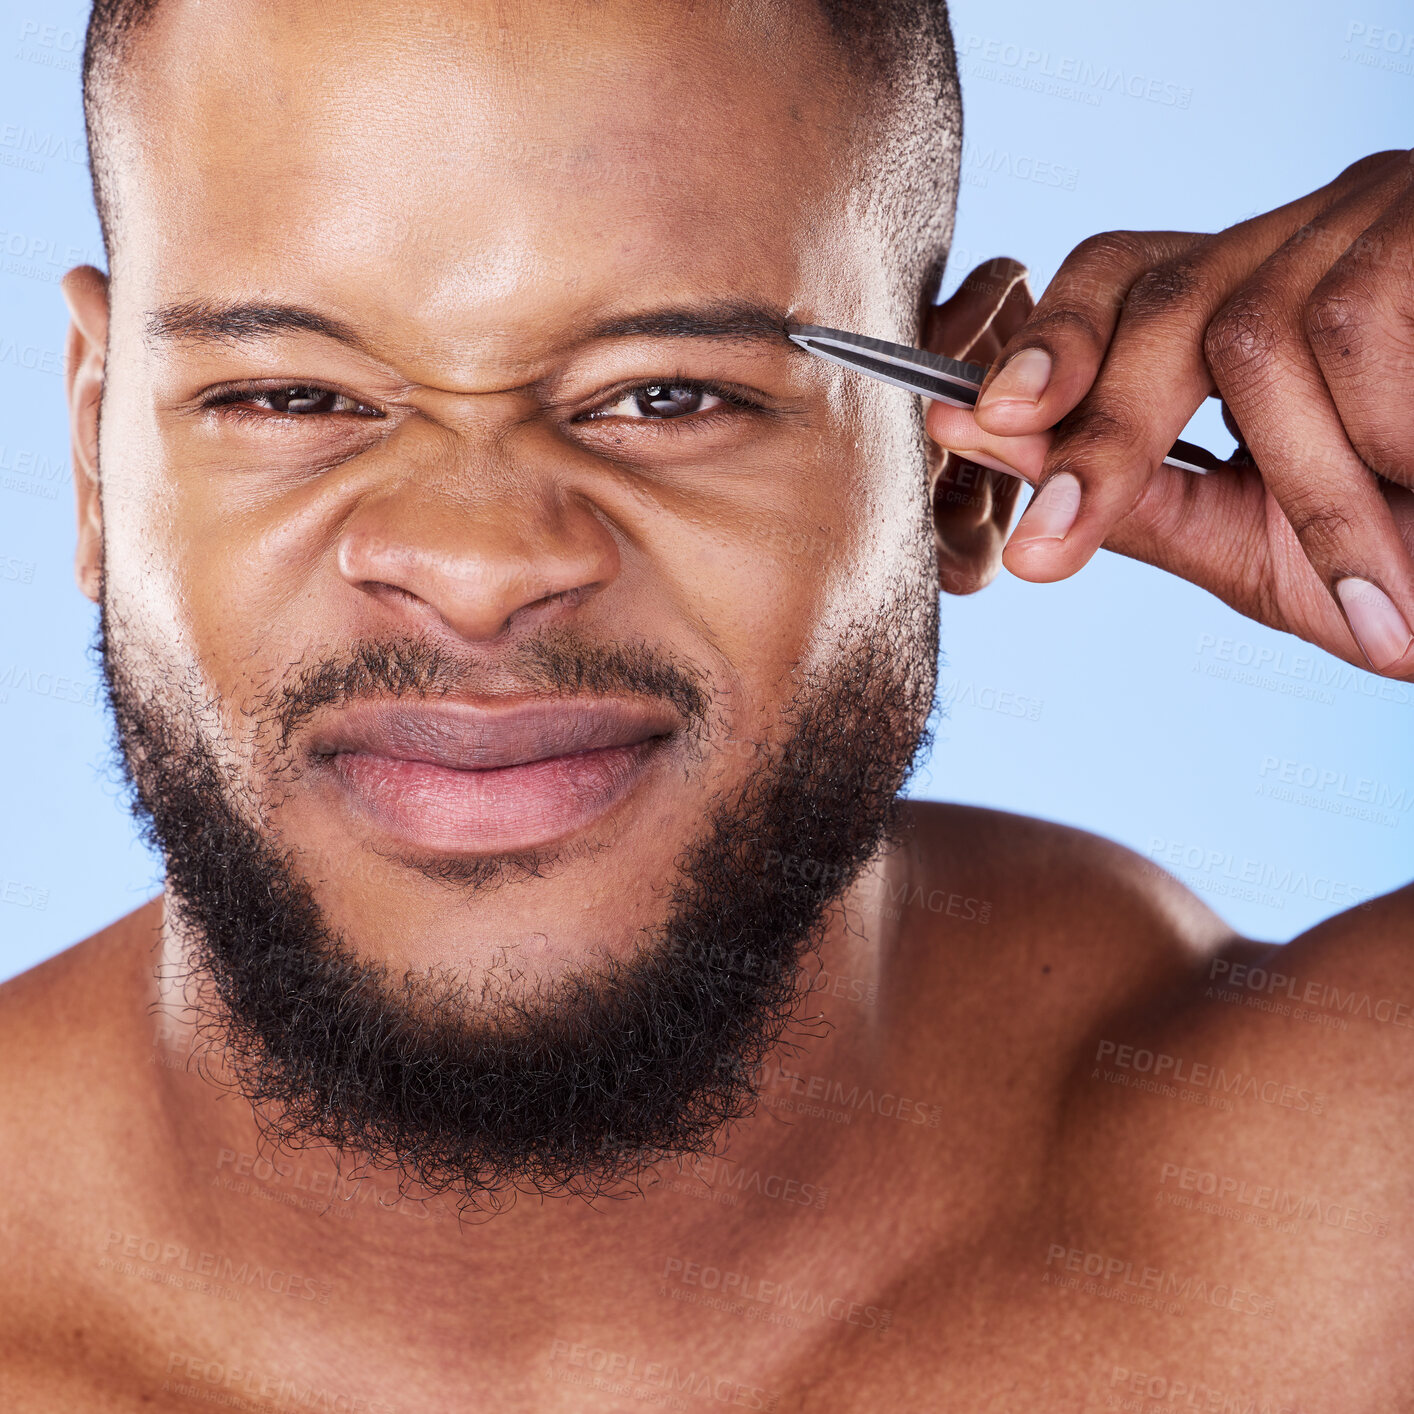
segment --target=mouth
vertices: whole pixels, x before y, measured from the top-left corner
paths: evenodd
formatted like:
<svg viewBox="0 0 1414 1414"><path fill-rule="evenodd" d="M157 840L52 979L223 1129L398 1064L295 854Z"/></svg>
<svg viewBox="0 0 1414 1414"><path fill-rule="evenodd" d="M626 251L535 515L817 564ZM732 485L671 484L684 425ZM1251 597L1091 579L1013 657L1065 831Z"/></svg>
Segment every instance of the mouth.
<svg viewBox="0 0 1414 1414"><path fill-rule="evenodd" d="M490 854L524 851L565 839L603 816L634 792L681 723L668 709L608 699L541 700L487 705L448 701L353 705L316 732L310 748L317 769L356 815L400 840L434 852Z"/></svg>

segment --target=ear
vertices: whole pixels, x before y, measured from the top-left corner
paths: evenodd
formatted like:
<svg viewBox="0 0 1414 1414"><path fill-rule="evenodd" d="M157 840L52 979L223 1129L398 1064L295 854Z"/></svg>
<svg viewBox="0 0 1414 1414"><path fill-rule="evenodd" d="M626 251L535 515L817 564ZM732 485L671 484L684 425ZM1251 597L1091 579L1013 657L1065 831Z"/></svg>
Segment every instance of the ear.
<svg viewBox="0 0 1414 1414"><path fill-rule="evenodd" d="M971 594L988 584L998 571L1021 485L1018 479L983 468L939 447L929 439L929 475L941 589L952 594ZM1025 266L1008 257L997 257L971 271L955 294L942 305L925 305L922 314L922 348L948 357L982 363L992 363L1010 337L1022 326L1035 304L1027 283Z"/></svg>
<svg viewBox="0 0 1414 1414"><path fill-rule="evenodd" d="M66 345L66 386L70 415L71 445L77 512L76 580L82 592L93 601L98 601L102 558L102 514L98 475L98 440L99 412L103 387L109 315L108 278L92 266L80 266L68 272L60 285L72 319Z"/></svg>

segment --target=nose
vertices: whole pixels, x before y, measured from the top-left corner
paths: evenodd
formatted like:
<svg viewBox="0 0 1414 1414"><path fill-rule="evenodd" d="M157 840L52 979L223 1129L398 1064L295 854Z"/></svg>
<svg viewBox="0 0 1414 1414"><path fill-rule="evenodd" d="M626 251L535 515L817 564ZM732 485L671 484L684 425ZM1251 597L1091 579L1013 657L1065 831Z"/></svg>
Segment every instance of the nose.
<svg viewBox="0 0 1414 1414"><path fill-rule="evenodd" d="M473 490L408 481L361 505L343 527L337 547L338 570L347 583L425 628L437 623L469 642L487 642L515 629L537 627L564 617L613 581L619 572L619 550L613 534L585 497L547 479L517 478Z"/></svg>

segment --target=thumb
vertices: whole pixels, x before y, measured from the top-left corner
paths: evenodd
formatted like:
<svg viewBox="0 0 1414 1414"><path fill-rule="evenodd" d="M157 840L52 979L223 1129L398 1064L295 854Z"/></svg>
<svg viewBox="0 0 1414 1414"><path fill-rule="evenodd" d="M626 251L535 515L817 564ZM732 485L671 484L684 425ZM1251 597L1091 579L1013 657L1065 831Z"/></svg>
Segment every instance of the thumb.
<svg viewBox="0 0 1414 1414"><path fill-rule="evenodd" d="M1270 570L1266 494L1260 473L1248 463L1205 474L1184 471L1164 463L1149 478L1127 514L1117 522L1103 543L1104 548L1164 569L1216 595L1241 612L1255 616Z"/></svg>

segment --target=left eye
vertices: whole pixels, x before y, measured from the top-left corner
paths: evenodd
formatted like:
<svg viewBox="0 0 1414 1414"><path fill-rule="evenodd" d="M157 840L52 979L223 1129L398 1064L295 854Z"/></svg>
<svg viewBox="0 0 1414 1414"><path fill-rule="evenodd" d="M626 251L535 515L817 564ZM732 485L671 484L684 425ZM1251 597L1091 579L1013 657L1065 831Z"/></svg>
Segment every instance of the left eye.
<svg viewBox="0 0 1414 1414"><path fill-rule="evenodd" d="M630 391L612 405L607 405L596 412L595 417L620 416L632 418L658 420L675 418L694 413L713 410L726 404L726 399L701 387L688 384L663 384L655 383L641 386Z"/></svg>

